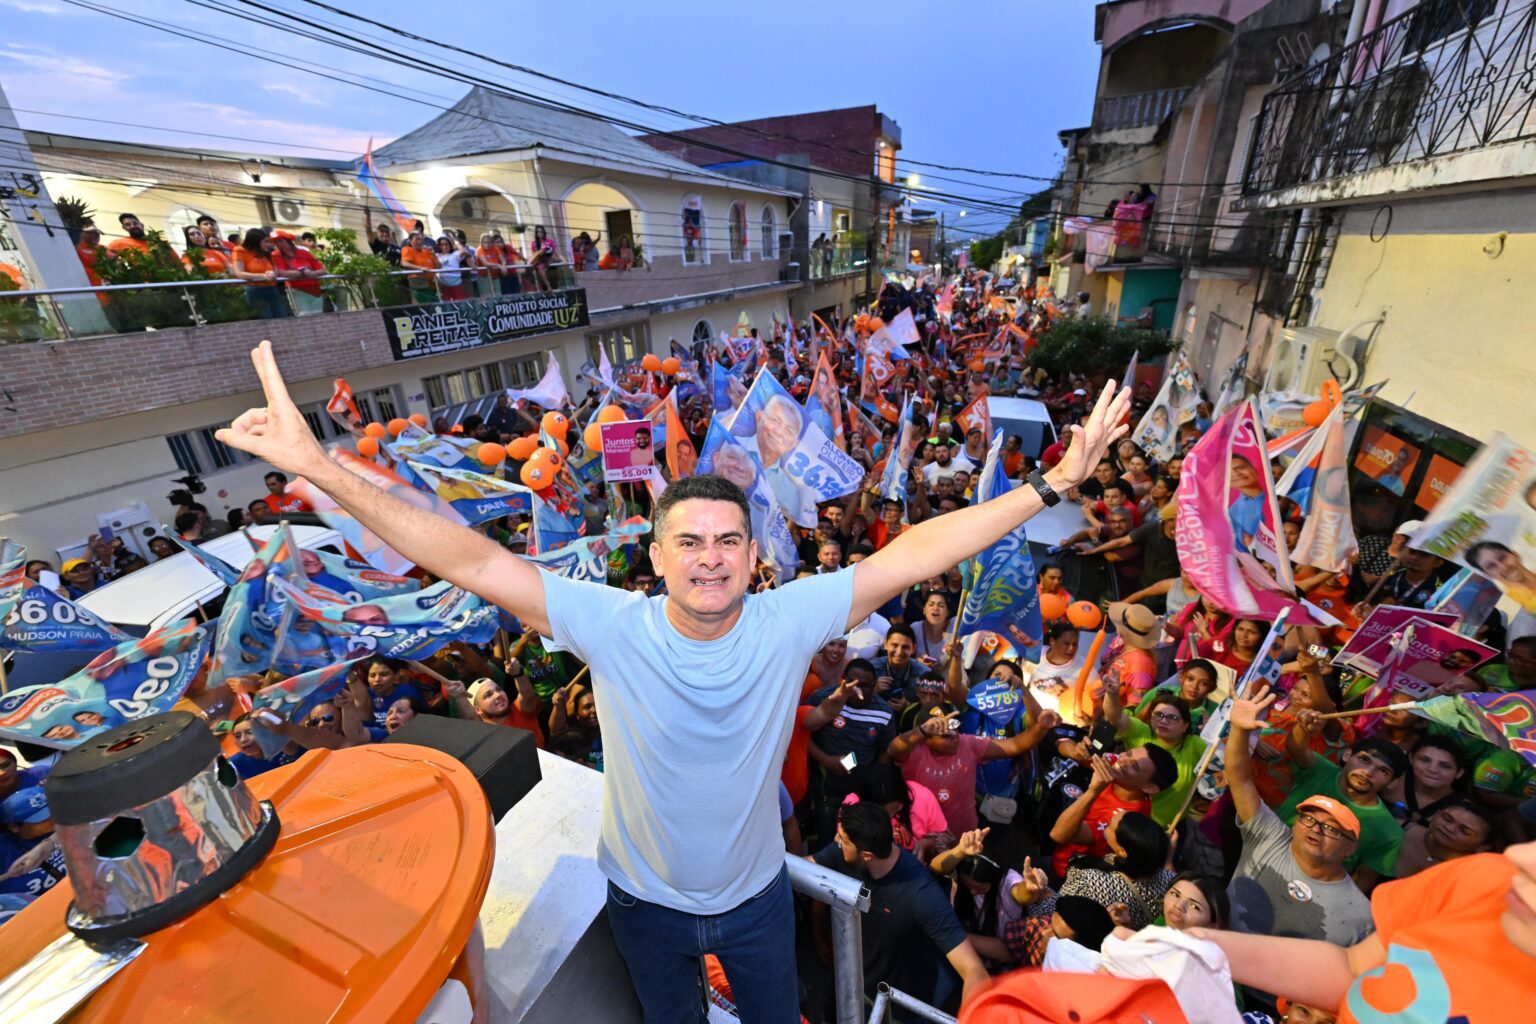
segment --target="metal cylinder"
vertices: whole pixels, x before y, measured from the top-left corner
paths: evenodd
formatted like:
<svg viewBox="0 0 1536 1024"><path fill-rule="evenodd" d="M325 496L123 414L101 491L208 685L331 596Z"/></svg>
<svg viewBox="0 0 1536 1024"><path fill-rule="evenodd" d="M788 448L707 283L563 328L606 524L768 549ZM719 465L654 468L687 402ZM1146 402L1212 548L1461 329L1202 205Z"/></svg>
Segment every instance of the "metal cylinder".
<svg viewBox="0 0 1536 1024"><path fill-rule="evenodd" d="M275 842L280 827L271 805L256 800L224 757L203 720L182 711L136 720L95 736L63 755L45 783L59 843L75 894L65 922L74 933L93 943L110 942L158 930L201 907L238 881L265 856Z"/></svg>

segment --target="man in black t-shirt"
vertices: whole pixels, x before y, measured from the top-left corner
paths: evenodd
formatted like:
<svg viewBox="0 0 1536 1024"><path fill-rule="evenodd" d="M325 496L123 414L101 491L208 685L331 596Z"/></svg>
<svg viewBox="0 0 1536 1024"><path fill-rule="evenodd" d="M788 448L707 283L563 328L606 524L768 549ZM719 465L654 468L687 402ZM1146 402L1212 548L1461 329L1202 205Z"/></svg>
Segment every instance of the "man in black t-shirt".
<svg viewBox="0 0 1536 1024"><path fill-rule="evenodd" d="M865 992L872 997L882 981L933 1005L957 1008L959 1000L951 977L940 965L941 956L961 976L964 996L979 992L988 982L987 974L944 890L920 860L894 844L890 816L882 807L866 802L843 808L834 841L810 858L819 865L860 880L870 891L870 909L861 916Z"/></svg>
<svg viewBox="0 0 1536 1024"><path fill-rule="evenodd" d="M832 834L838 809L852 789L849 773L855 767L876 762L899 733L895 709L876 693L875 670L869 661L856 657L844 668L842 680L854 685L853 694L831 722L811 734L809 755L813 771L813 805L818 834L824 838ZM811 693L806 703L815 708L839 689L836 684L824 686ZM854 760L851 765L844 761L850 754Z"/></svg>

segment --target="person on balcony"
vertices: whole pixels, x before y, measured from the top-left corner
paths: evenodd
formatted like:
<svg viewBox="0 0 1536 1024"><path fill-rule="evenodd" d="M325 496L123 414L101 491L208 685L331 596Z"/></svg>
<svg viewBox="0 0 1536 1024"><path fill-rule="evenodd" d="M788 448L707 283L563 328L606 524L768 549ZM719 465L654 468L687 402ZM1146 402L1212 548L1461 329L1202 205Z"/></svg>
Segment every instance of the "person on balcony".
<svg viewBox="0 0 1536 1024"><path fill-rule="evenodd" d="M211 245L201 228L194 226L187 226L183 228L186 247L182 259L188 270L200 265L211 277L220 277L229 276L230 260L221 248Z"/></svg>
<svg viewBox="0 0 1536 1024"><path fill-rule="evenodd" d="M464 245L451 231L437 239L436 258L441 272L438 276L439 291L443 301L457 301L469 297L461 268L473 258Z"/></svg>
<svg viewBox="0 0 1536 1024"><path fill-rule="evenodd" d="M494 233L488 231L481 234L475 253L478 272L478 293L483 297L489 297L503 292L502 283L507 273L516 273L507 269L502 247L496 244Z"/></svg>
<svg viewBox="0 0 1536 1024"><path fill-rule="evenodd" d="M370 250L374 255L382 257L393 267L398 267L401 262L401 248L395 244L392 230L388 224L379 224L374 230L373 236L370 240Z"/></svg>
<svg viewBox="0 0 1536 1024"><path fill-rule="evenodd" d="M109 252L117 254L127 250L134 250L149 256L151 251L147 238L147 234L139 218L135 214L125 212L118 216L124 235L111 241L107 247Z"/></svg>
<svg viewBox="0 0 1536 1024"><path fill-rule="evenodd" d="M221 236L218 222L212 217L206 214L197 218L196 227L201 231L206 243L204 247L213 250L217 250L227 258L232 257L233 245Z"/></svg>
<svg viewBox="0 0 1536 1024"><path fill-rule="evenodd" d="M400 262L402 267L424 270L437 270L439 263L434 248L428 244L422 232L413 231L409 238L407 246L401 249ZM432 303L438 301L439 297L433 275L428 273L411 274L407 279L414 298L418 303Z"/></svg>
<svg viewBox="0 0 1536 1024"><path fill-rule="evenodd" d="M524 257L516 246L507 243L499 232L492 232L492 244L499 252L503 266L507 269L500 282L500 290L502 295L515 294L522 292L522 268L524 264Z"/></svg>
<svg viewBox="0 0 1536 1024"><path fill-rule="evenodd" d="M552 290L548 269L555 259L555 246L543 225L537 225L534 229L534 237L532 251L529 260L538 284L538 290L545 291Z"/></svg>
<svg viewBox="0 0 1536 1024"><path fill-rule="evenodd" d="M273 247L266 228L257 227L247 230L240 246L234 249L231 275L246 282L245 295L248 303L261 319L273 319L291 316L292 312L284 292L284 287L270 258Z"/></svg>
<svg viewBox="0 0 1536 1024"><path fill-rule="evenodd" d="M320 280L326 273L325 268L310 250L298 246L290 232L276 231L269 238L273 246L272 261L278 277L286 282L295 309L300 316L317 314L324 311L324 297Z"/></svg>

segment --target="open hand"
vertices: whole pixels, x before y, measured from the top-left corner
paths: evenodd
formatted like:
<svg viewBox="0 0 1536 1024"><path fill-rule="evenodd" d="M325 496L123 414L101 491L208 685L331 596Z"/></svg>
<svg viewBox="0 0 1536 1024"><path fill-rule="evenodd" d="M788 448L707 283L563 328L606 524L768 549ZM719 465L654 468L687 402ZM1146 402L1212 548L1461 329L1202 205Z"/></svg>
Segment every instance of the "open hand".
<svg viewBox="0 0 1536 1024"><path fill-rule="evenodd" d="M1231 709L1230 723L1235 728L1251 731L1266 728L1269 723L1262 718L1263 714L1276 700L1278 695L1270 692L1269 686L1261 686L1251 697L1244 699L1234 699Z"/></svg>
<svg viewBox="0 0 1536 1024"><path fill-rule="evenodd" d="M1129 388L1116 389L1114 380L1109 380L1101 392L1089 416L1082 426L1072 425L1067 431L1071 441L1056 471L1067 486L1075 486L1085 480L1099 461L1103 459L1112 444L1129 432L1128 418L1131 404L1131 392Z"/></svg>
<svg viewBox="0 0 1536 1024"><path fill-rule="evenodd" d="M269 341L263 340L252 352L252 361L262 385L266 402L265 407L249 409L234 420L230 427L217 430L216 437L220 442L259 458L293 475L307 475L314 465L325 463L326 456L304 417L291 398L276 364Z"/></svg>

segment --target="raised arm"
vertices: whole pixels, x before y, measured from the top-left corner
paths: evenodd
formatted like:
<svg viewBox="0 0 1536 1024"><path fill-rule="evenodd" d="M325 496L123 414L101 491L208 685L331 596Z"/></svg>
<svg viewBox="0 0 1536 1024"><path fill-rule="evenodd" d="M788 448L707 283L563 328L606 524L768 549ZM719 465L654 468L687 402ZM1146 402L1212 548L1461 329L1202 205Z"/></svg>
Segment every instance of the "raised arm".
<svg viewBox="0 0 1536 1024"><path fill-rule="evenodd" d="M1055 728L1060 725L1061 719L1055 712L1047 711L1039 715L1029 727L1009 738L991 740L982 760L987 761L1003 758L1016 757L1032 749Z"/></svg>
<svg viewBox="0 0 1536 1024"><path fill-rule="evenodd" d="M1111 776L1107 765L1100 756L1094 756L1092 760L1093 776L1078 799L1061 812L1050 833L1051 840L1058 844L1068 843L1083 844L1091 841L1092 835L1085 823L1089 811L1099 795L1111 785Z"/></svg>
<svg viewBox="0 0 1536 1024"><path fill-rule="evenodd" d="M1225 771L1228 789L1232 796L1238 819L1244 823L1254 817L1262 807L1262 800L1253 778L1253 769L1250 748L1250 738L1253 732L1266 726L1261 714L1277 699L1264 685L1249 699L1235 699L1231 707L1230 728L1225 755Z"/></svg>
<svg viewBox="0 0 1536 1024"><path fill-rule="evenodd" d="M1024 485L993 499L917 524L855 567L854 598L848 624L849 629L866 619L871 612L912 585L946 571L992 544L1040 511L1045 505L1032 486ZM1048 484L1061 493L1083 480L1113 442L1126 433L1130 401L1129 389L1116 391L1111 380L1101 394L1086 427L1072 427L1074 442L1060 463L1045 476Z"/></svg>
<svg viewBox="0 0 1536 1024"><path fill-rule="evenodd" d="M263 341L251 355L265 394L266 406L248 410L216 435L221 442L262 459L291 475L302 475L387 544L424 569L510 611L527 626L550 636L541 571L480 533L398 499L352 473L328 457L291 398L277 366L269 341Z"/></svg>

